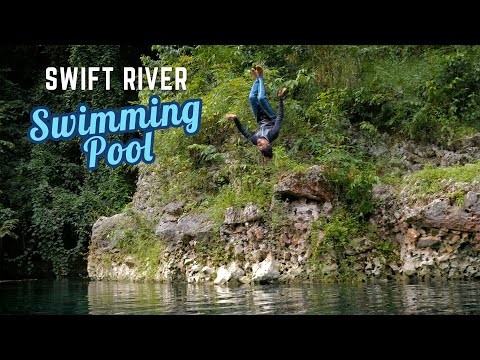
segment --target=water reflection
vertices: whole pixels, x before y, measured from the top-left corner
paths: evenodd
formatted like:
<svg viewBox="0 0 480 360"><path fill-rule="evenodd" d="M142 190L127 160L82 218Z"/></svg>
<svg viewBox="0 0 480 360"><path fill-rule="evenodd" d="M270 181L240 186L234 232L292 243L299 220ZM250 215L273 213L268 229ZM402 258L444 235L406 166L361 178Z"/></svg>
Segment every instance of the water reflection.
<svg viewBox="0 0 480 360"><path fill-rule="evenodd" d="M305 291L298 287L258 286L243 285L238 287L216 286L196 284L155 284L112 282L91 282L88 287L89 314L123 314L127 313L144 314L274 314L300 314L305 313L307 305L305 301Z"/></svg>
<svg viewBox="0 0 480 360"><path fill-rule="evenodd" d="M388 314L480 314L480 282L474 282L407 285L395 282L351 285L345 284L303 284L254 286L246 285L234 287L179 283L175 284L162 284L123 282L32 281L30 282L0 282L0 314L196 314Z"/></svg>
<svg viewBox="0 0 480 360"><path fill-rule="evenodd" d="M54 281L28 281L12 281L0 282L0 314L63 314L88 313L88 300L86 296L88 281L70 281L66 280Z"/></svg>
<svg viewBox="0 0 480 360"><path fill-rule="evenodd" d="M402 304L404 308L403 313L408 314L428 313L431 314L477 314L480 312L479 308L480 294L480 287L477 282L475 287L469 283L458 283L450 284L446 284L429 286L410 285L406 285L399 288L401 295Z"/></svg>
<svg viewBox="0 0 480 360"><path fill-rule="evenodd" d="M459 314L480 313L480 285L476 283L458 283L409 285L390 283L347 285L343 284L329 284L325 285L313 284L252 286L244 285L238 287L216 286L196 284L149 284L125 283L91 282L88 289L89 309L90 314L120 314L124 313L149 314Z"/></svg>

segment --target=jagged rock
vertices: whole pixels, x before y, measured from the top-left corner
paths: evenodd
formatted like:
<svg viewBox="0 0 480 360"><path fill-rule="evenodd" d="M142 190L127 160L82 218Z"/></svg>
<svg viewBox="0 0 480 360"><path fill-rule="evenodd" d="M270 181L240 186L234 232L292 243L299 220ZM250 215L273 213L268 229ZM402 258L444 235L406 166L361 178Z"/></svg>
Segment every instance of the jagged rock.
<svg viewBox="0 0 480 360"><path fill-rule="evenodd" d="M477 149L480 148L480 133L475 133L477 134L468 135L464 141L462 141L462 145L464 145L468 147L468 148L472 147Z"/></svg>
<svg viewBox="0 0 480 360"><path fill-rule="evenodd" d="M184 264L187 265L195 260L193 259L195 258L185 258L184 260Z"/></svg>
<svg viewBox="0 0 480 360"><path fill-rule="evenodd" d="M406 276L410 276L414 274L415 274L416 271L415 262L413 261L409 258L407 258L403 265L402 270L404 275L405 274Z"/></svg>
<svg viewBox="0 0 480 360"><path fill-rule="evenodd" d="M252 281L260 283L265 283L272 282L278 279L280 275L279 271L277 270L277 266L275 261L270 252L265 259L259 264L254 264L252 267Z"/></svg>
<svg viewBox="0 0 480 360"><path fill-rule="evenodd" d="M420 232L413 228L409 228L406 234L409 239L413 241L418 239L420 236Z"/></svg>
<svg viewBox="0 0 480 360"><path fill-rule="evenodd" d="M241 283L245 284L249 284L251 282L251 278L247 276L242 276L244 277L240 277L239 280Z"/></svg>
<svg viewBox="0 0 480 360"><path fill-rule="evenodd" d="M178 231L183 235L181 236L186 236L200 240L206 240L212 237L213 235L214 224L208 220L207 215L203 213L191 213L184 216L178 220Z"/></svg>
<svg viewBox="0 0 480 360"><path fill-rule="evenodd" d="M437 259L437 260L439 263L442 262L446 261L450 259L450 254L446 254L439 256Z"/></svg>
<svg viewBox="0 0 480 360"><path fill-rule="evenodd" d="M180 234L178 231L177 223L168 221L169 222L160 222L157 227L156 230L155 234L159 237L166 241L179 242L181 239Z"/></svg>
<svg viewBox="0 0 480 360"><path fill-rule="evenodd" d="M176 243L181 242L188 242L192 239L199 241L205 241L213 237L214 224L208 220L205 214L200 213L198 214L188 214L179 219L177 222L168 221L164 222L162 219L158 225L155 234L165 240Z"/></svg>
<svg viewBox="0 0 480 360"><path fill-rule="evenodd" d="M292 222L296 223L300 223L303 225L308 226L310 222L318 219L321 209L317 202L307 202L306 198L300 200L293 201L288 205L286 206L285 211L288 213L287 218Z"/></svg>
<svg viewBox="0 0 480 360"><path fill-rule="evenodd" d="M441 149L434 145L422 145L409 142L398 143L390 147L385 146L388 142L388 135L384 134L384 138L381 145L368 147L368 152L378 159L389 157L400 159L405 170L409 172L417 171L423 168L424 164L430 163L439 166L444 166L461 165L466 164L480 158L479 146L477 145L479 134L467 137L460 143L449 145L445 148Z"/></svg>
<svg viewBox="0 0 480 360"><path fill-rule="evenodd" d="M250 222L261 219L261 215L259 211L257 206L251 204L242 209L236 209L232 207L226 209L225 213L224 224L228 225L245 223Z"/></svg>
<svg viewBox="0 0 480 360"><path fill-rule="evenodd" d="M440 158L440 165L443 166L465 165L471 158L468 154L454 153L456 152L450 151L445 151L444 155Z"/></svg>
<svg viewBox="0 0 480 360"><path fill-rule="evenodd" d="M297 264L298 262L298 256L296 254L292 254L290 258L290 262L293 264Z"/></svg>
<svg viewBox="0 0 480 360"><path fill-rule="evenodd" d="M92 227L92 232L91 241L92 247L108 250L114 248L123 234L122 228L123 229L126 218L125 214L117 214L110 217L106 217L102 216L96 221Z"/></svg>
<svg viewBox="0 0 480 360"><path fill-rule="evenodd" d="M214 271L215 270L207 266L204 266L201 270L201 272L209 275L213 273Z"/></svg>
<svg viewBox="0 0 480 360"><path fill-rule="evenodd" d="M338 265L336 263L333 263L325 265L322 267L322 271L324 274L328 274L337 270L338 269Z"/></svg>
<svg viewBox="0 0 480 360"><path fill-rule="evenodd" d="M427 259L426 259L420 262L419 265L421 267L429 267L434 265L434 261L433 258L429 258Z"/></svg>
<svg viewBox="0 0 480 360"><path fill-rule="evenodd" d="M229 271L231 275L230 280L238 280L245 275L245 273L238 265L236 261L232 262L228 265L228 271Z"/></svg>
<svg viewBox="0 0 480 360"><path fill-rule="evenodd" d="M397 237L395 232L391 231L398 225L396 214L399 213L400 207L397 201L397 190L391 185L378 184L373 187L372 194L372 199L375 206L375 211L370 221L371 224L377 228L378 235L382 238L394 238L399 239L396 241L404 241L403 237Z"/></svg>
<svg viewBox="0 0 480 360"><path fill-rule="evenodd" d="M450 205L450 198L441 198L435 199L425 206L409 209L405 211L405 220L420 227L439 228L443 228L460 231L471 232L480 232L480 197L478 193L468 192L465 197L465 203L461 208L454 205Z"/></svg>
<svg viewBox="0 0 480 360"><path fill-rule="evenodd" d="M262 251L258 249L257 249L253 251L252 252L252 258L256 261L260 261L260 260L262 256Z"/></svg>
<svg viewBox="0 0 480 360"><path fill-rule="evenodd" d="M275 185L274 190L277 194L289 197L298 198L305 198L323 202L328 201L332 198L330 187L324 175L321 166L315 165L307 169L305 173L295 173L286 175L280 178L279 182Z"/></svg>
<svg viewBox="0 0 480 360"><path fill-rule="evenodd" d="M232 275L232 274L229 270L222 266L217 271L217 276L215 280L214 279L214 284L223 284L227 283L230 279Z"/></svg>
<svg viewBox="0 0 480 360"><path fill-rule="evenodd" d="M168 214L172 215L177 216L181 215L185 202L183 201L174 201L168 204L164 207L164 211Z"/></svg>
<svg viewBox="0 0 480 360"><path fill-rule="evenodd" d="M353 269L357 271L362 271L365 267L366 265L360 262L358 262L353 265ZM371 266L370 267L371 269Z"/></svg>
<svg viewBox="0 0 480 360"><path fill-rule="evenodd" d="M464 211L472 212L476 214L480 214L480 194L479 192L469 191L465 196L465 198L463 206Z"/></svg>
<svg viewBox="0 0 480 360"><path fill-rule="evenodd" d="M374 202L378 205L392 204L394 199L396 198L397 190L392 185L378 184L377 184L373 187L372 192L372 198Z"/></svg>
<svg viewBox="0 0 480 360"><path fill-rule="evenodd" d="M352 247L352 254L357 254L364 253L371 250L373 247L373 242L365 237L362 237L358 238L353 238L348 247L348 248Z"/></svg>
<svg viewBox="0 0 480 360"><path fill-rule="evenodd" d="M290 267L286 273L281 276L282 279L288 281L301 277L305 272L305 270L303 267L297 266L292 266L294 267Z"/></svg>
<svg viewBox="0 0 480 360"><path fill-rule="evenodd" d="M438 237L432 236L426 236L420 238L417 243L417 248L420 248L418 249L429 247L436 244L440 242L440 240Z"/></svg>
<svg viewBox="0 0 480 360"><path fill-rule="evenodd" d="M159 221L159 223L166 222L176 222L178 219L178 217L167 213L163 215L162 216Z"/></svg>
<svg viewBox="0 0 480 360"><path fill-rule="evenodd" d="M132 256L126 256L124 260L124 262L128 267L132 267L137 265L138 263L138 261Z"/></svg>
<svg viewBox="0 0 480 360"><path fill-rule="evenodd" d="M200 269L200 265L196 264L194 265L190 268L191 273L195 273L199 271Z"/></svg>
<svg viewBox="0 0 480 360"><path fill-rule="evenodd" d="M243 254L244 250L243 246L239 244L234 246L234 254L237 255Z"/></svg>
<svg viewBox="0 0 480 360"><path fill-rule="evenodd" d="M333 210L333 206L331 202L329 201L328 201L323 204L321 212L322 216L326 218L330 218L332 214Z"/></svg>
<svg viewBox="0 0 480 360"><path fill-rule="evenodd" d="M151 197L151 192L152 186L155 182L155 176L156 176L155 172L140 172L138 176L137 183L137 190L133 196L132 201L133 208L142 211L148 211L150 208L148 204Z"/></svg>

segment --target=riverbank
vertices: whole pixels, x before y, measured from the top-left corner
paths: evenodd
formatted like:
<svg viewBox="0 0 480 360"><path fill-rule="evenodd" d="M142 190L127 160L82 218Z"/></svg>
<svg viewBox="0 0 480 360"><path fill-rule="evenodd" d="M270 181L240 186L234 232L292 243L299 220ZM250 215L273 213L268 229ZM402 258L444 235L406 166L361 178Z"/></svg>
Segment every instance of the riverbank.
<svg viewBox="0 0 480 360"><path fill-rule="evenodd" d="M102 217L94 224L88 260L88 273L92 279L172 282L178 280L190 283L239 284L303 281L322 282L346 281L357 282L372 279L400 279L409 283L432 279L476 279L480 277L480 194L478 150L472 152L480 138L478 134L455 150L437 151L425 148L394 144L380 150L379 143L368 147L379 162L398 157L395 152L404 152L402 168L408 174L388 184L377 183L372 189L373 212L362 221L351 219L342 202L335 193L335 184L329 178L324 167L316 165L294 172L284 173L273 186L273 194L267 207L252 203L244 207L227 207L221 217L210 211L190 207L186 201L175 200L158 207L160 177L146 166L142 168L131 208L112 217ZM434 168L425 165L436 161L441 165ZM408 151L413 148L423 156Z"/></svg>

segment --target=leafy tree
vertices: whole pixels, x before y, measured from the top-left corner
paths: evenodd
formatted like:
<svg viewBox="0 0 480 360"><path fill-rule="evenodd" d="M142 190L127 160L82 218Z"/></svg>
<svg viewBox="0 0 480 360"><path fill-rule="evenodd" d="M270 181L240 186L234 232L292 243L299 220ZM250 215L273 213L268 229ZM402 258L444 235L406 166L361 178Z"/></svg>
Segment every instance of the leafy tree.
<svg viewBox="0 0 480 360"><path fill-rule="evenodd" d="M92 108L99 109L124 106L137 97L136 91L124 92L122 87L121 68L134 57L139 62L140 48L115 46L81 45L12 47L2 48L3 60L0 75L1 88L0 107L0 147L2 182L0 186L1 204L10 217L4 219L5 238L16 235L20 241L8 241L8 252L9 276L22 275L53 275L60 277L75 274L86 274L85 256L93 222L100 216L114 214L130 201L135 185L136 171L124 166L116 169L104 166L93 172L86 170L84 157L80 150L80 139L64 142L49 142L39 145L31 145L26 138L26 132L29 125L29 111L33 106L46 105L54 112L61 113L74 110L79 102L88 102ZM93 91L67 90L46 91L44 70L48 66L113 66L115 70L112 74L112 91L106 91L102 81L97 82ZM118 139L126 140L135 135L127 134Z"/></svg>

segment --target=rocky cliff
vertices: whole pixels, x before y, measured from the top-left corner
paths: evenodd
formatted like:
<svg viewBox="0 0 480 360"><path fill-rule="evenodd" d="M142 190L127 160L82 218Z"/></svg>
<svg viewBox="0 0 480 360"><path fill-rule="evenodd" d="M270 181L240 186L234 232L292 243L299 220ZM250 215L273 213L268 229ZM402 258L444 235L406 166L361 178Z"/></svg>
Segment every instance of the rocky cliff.
<svg viewBox="0 0 480 360"><path fill-rule="evenodd" d="M396 271L406 276L413 276L417 278L424 278L437 277L463 279L480 277L480 183L451 183L445 180L442 184L442 194L436 194L420 201L411 196L407 190L398 193L393 187L380 185L375 188L374 197L378 204L376 213L372 221L382 238L390 239L398 243L400 247L400 267Z"/></svg>
<svg viewBox="0 0 480 360"><path fill-rule="evenodd" d="M203 282L218 284L307 280L320 281L404 278L418 280L431 278L470 279L480 277L480 185L478 181L466 183L443 180L435 193L420 196L408 187L377 184L372 191L374 210L364 231L342 242L325 233L324 228L338 204L335 200L333 186L326 178L322 166L312 166L306 170L287 174L277 180L269 209L261 211L255 202L241 208L230 207L223 213L223 221L217 223L204 213L190 207L180 199L161 206L156 206L155 190L152 186L158 181L156 173L143 171L140 175L131 208L110 218L102 217L94 224L88 260L88 273L92 279L114 279ZM421 170L427 162L438 166L467 164L480 158L478 147L480 136L469 138L462 146L452 149L422 148L411 144L370 146L368 151L380 160L387 154L398 159L398 169L406 173ZM138 245L142 238L142 248Z"/></svg>

